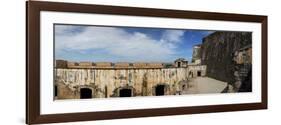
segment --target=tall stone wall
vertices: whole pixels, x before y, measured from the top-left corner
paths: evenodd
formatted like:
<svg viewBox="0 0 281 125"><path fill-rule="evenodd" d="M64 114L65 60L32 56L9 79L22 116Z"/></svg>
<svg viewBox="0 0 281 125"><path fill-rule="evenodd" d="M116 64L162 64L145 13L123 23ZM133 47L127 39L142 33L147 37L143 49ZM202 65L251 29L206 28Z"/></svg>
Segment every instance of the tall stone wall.
<svg viewBox="0 0 281 125"><path fill-rule="evenodd" d="M189 78L190 74L195 73L192 77L196 77L197 70L201 72L201 76L205 76L206 66L191 66L188 68L170 68L148 69L145 68L141 69L80 69L73 69L59 68L55 69L55 74L56 86L58 86L58 89L68 87L68 90L73 94L63 95L67 92L61 92L58 90L58 99L75 98L79 98L80 88L88 88L93 90L93 98L115 97L119 97L118 93L120 89L125 88L130 88L133 92L133 96L150 96L155 95L155 87L158 85L165 85L165 95L172 95L181 90L182 85L189 83L187 81ZM73 97L64 97L70 95Z"/></svg>
<svg viewBox="0 0 281 125"><path fill-rule="evenodd" d="M206 75L213 78L233 84L235 83L235 77L234 75L236 64L233 60L235 52L244 47L252 44L252 33L250 32L231 32L221 31L223 32L218 31L211 34L203 39L201 47L201 61L202 65L206 65L207 67L207 73Z"/></svg>

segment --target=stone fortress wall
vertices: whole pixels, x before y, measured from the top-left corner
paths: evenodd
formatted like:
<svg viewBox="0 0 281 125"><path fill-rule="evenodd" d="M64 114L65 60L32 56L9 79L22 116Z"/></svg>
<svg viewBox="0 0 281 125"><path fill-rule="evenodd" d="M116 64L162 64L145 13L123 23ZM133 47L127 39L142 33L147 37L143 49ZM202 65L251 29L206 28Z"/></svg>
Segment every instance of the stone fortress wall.
<svg viewBox="0 0 281 125"><path fill-rule="evenodd" d="M200 47L201 64L206 65L208 68L206 74L207 76L218 80L227 82L234 87L235 91L248 92L252 91L252 32L239 32L221 31L217 31L203 38L202 43Z"/></svg>
<svg viewBox="0 0 281 125"><path fill-rule="evenodd" d="M200 65L188 65L186 60L180 59L176 60L174 64L167 65L163 63L127 63L123 62L121 63L95 62L80 62L80 63L64 61L65 60L57 60L55 64L55 94L57 99L78 99L82 97L81 92L85 90L92 94L87 96L94 98L101 98L129 96L143 96L166 95L172 95L181 94L181 92L188 88L188 80L193 77L201 76L205 76L206 72L206 66Z"/></svg>

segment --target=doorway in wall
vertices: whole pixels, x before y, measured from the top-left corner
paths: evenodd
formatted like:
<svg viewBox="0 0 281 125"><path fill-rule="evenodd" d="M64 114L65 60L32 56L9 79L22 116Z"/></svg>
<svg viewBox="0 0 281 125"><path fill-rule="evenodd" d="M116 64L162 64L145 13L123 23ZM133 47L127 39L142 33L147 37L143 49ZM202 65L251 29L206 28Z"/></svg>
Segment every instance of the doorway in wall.
<svg viewBox="0 0 281 125"><path fill-rule="evenodd" d="M163 85L157 85L155 89L155 92L156 96L163 96L165 93L164 88L165 90L165 86Z"/></svg>
<svg viewBox="0 0 281 125"><path fill-rule="evenodd" d="M197 76L201 76L201 71L198 71L197 74Z"/></svg>
<svg viewBox="0 0 281 125"><path fill-rule="evenodd" d="M119 97L131 97L132 95L132 90L130 89L121 89L119 92Z"/></svg>
<svg viewBox="0 0 281 125"><path fill-rule="evenodd" d="M81 88L80 91L80 99L87 99L92 98L92 90L88 88Z"/></svg>

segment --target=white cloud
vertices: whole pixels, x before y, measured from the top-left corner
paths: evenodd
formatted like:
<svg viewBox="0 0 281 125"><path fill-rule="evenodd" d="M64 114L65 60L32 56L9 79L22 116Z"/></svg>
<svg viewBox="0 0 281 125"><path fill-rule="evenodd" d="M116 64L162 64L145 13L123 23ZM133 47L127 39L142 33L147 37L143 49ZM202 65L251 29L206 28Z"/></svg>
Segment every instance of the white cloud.
<svg viewBox="0 0 281 125"><path fill-rule="evenodd" d="M180 42L182 36L184 32L179 30L167 30L164 32L160 41L152 38L148 35L140 32L127 32L121 28L107 27L86 27L80 32L75 34L71 31L75 31L75 27L66 25L56 25L56 37L55 41L56 45L56 52L60 52L61 49L74 51L81 52L85 50L102 50L108 54L113 56L120 57L124 58L128 60L141 61L145 60L146 61L164 61L170 58L176 53L174 49L176 45L176 43ZM89 53L94 55L96 53Z"/></svg>
<svg viewBox="0 0 281 125"><path fill-rule="evenodd" d="M162 33L162 37L161 40L160 40L162 44L170 48L175 48L177 47L176 44L182 41L181 40L181 39L184 34L184 31L182 30L165 30L163 34Z"/></svg>
<svg viewBox="0 0 281 125"><path fill-rule="evenodd" d="M181 41L181 37L184 35L184 31L182 30L167 30L163 33L162 40L166 40L168 42L180 42Z"/></svg>
<svg viewBox="0 0 281 125"><path fill-rule="evenodd" d="M58 35L67 35L65 34L69 35L74 34L72 33L78 29L83 28L81 26L71 25L55 25L55 33Z"/></svg>

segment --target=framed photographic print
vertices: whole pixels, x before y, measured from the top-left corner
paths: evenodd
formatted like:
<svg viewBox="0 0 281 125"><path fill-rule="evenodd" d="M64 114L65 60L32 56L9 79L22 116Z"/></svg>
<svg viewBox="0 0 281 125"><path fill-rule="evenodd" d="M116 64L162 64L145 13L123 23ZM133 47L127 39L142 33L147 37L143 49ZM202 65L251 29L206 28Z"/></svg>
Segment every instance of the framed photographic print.
<svg viewBox="0 0 281 125"><path fill-rule="evenodd" d="M33 124L124 118L172 115L261 109L267 109L267 17L268 16L187 11L111 6L47 2L27 1L27 61L26 114L27 124Z"/></svg>

